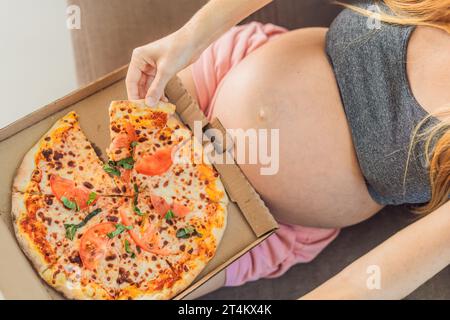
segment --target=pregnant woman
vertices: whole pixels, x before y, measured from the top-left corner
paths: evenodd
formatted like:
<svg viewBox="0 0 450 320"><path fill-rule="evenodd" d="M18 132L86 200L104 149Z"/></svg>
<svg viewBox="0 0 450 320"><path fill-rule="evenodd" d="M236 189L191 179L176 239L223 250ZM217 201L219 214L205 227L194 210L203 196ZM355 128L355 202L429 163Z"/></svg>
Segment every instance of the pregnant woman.
<svg viewBox="0 0 450 320"><path fill-rule="evenodd" d="M208 117L218 117L226 128L257 129L280 129L279 158L279 172L271 176L260 175L261 165L242 165L242 170L263 198L280 224L280 229L271 237L236 261L203 288L203 293L224 285L233 286L261 278L279 276L294 264L311 260L338 235L339 229L368 219L386 205L411 204L421 218L349 266L340 273L309 294L304 298L403 298L450 263L450 76L450 0L387 0L381 3L364 2L343 11L328 29L316 28L288 31L280 27L255 23L231 28L270 0L211 0L183 27L167 37L134 50L127 76L127 89L130 100L145 98L149 107L163 96L163 90L169 79L177 74ZM367 269L374 265L380 273L382 286L378 291L367 288Z"/></svg>

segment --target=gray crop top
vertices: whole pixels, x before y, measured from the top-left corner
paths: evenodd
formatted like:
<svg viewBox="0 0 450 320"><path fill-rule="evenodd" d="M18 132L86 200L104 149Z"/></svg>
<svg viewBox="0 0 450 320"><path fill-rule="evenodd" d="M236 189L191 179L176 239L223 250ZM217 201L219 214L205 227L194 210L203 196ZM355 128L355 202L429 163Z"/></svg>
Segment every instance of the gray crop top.
<svg viewBox="0 0 450 320"><path fill-rule="evenodd" d="M404 177L412 133L419 122L428 115L413 96L406 74L406 55L408 42L413 31L414 26L403 26L381 23L381 29L373 28L367 17L346 8L333 22L327 34L326 50L333 67L351 132L359 163L370 194L375 201L383 205L408 203L415 204L428 202L431 197L428 169L425 164L424 143L418 143L413 151L404 183ZM425 124L423 130L438 122L433 116ZM367 8L367 3L359 5ZM381 9L387 10L386 6Z"/></svg>

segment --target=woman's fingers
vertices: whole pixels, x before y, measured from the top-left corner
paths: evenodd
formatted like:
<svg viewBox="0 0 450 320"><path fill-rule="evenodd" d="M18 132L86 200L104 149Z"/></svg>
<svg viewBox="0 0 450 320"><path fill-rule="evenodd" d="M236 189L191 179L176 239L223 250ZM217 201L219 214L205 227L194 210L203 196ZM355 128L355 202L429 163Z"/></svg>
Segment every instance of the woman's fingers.
<svg viewBox="0 0 450 320"><path fill-rule="evenodd" d="M159 100L163 99L165 87L172 77L185 67L192 59L192 51L188 50L189 46L182 44L188 40L184 37L180 38L178 33L174 33L166 37L135 49L134 48L126 79L127 92L129 100L144 99L148 106L155 106Z"/></svg>
<svg viewBox="0 0 450 320"><path fill-rule="evenodd" d="M149 54L144 47L140 47L133 50L132 57L129 66L126 78L126 84L128 99L133 100L143 99L148 89L147 83L153 79L155 75L156 71L156 65Z"/></svg>
<svg viewBox="0 0 450 320"><path fill-rule="evenodd" d="M128 99L131 100L137 100L141 98L139 90L140 83L142 75L142 73L133 62L133 59L130 63L127 74L126 79L126 84Z"/></svg>
<svg viewBox="0 0 450 320"><path fill-rule="evenodd" d="M152 106L156 104L164 95L164 90L167 84L170 79L170 73L168 72L163 68L158 68L156 75L154 79L151 83L149 88L146 94L145 101L148 106Z"/></svg>

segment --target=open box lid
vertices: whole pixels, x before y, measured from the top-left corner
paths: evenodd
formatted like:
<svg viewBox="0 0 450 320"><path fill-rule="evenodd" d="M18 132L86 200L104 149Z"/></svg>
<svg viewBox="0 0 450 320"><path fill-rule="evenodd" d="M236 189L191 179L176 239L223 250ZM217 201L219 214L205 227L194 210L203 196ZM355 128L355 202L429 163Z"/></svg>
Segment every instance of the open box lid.
<svg viewBox="0 0 450 320"><path fill-rule="evenodd" d="M109 143L109 125L108 108L111 101L126 99L126 93L124 81L127 65L94 82L32 113L0 130L0 178L4 183L0 185L0 247L3 257L0 262L0 290L6 299L58 299L62 297L43 282L22 253L15 239L11 218L11 186L15 171L25 154L52 125L58 119L71 110L77 111L83 132L98 150L105 150ZM277 228L277 224L267 208L238 166L234 163L215 165L231 201L228 207L228 224L215 256L191 285L174 299L181 299L192 292L236 259L266 238ZM176 105L176 112L184 123L193 130L194 121L201 121L203 129L212 128L224 131L218 119L208 122L196 103L183 87L179 78L173 78L166 87L166 95L172 103Z"/></svg>

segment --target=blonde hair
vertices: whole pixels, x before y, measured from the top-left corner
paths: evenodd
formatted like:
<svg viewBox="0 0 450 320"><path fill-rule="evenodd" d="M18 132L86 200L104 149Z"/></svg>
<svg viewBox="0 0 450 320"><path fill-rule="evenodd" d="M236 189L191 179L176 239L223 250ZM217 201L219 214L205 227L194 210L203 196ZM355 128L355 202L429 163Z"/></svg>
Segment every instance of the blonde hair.
<svg viewBox="0 0 450 320"><path fill-rule="evenodd" d="M424 150L426 165L429 169L429 176L431 188L431 200L423 206L414 208L413 212L424 215L430 213L438 208L442 205L447 202L450 191L450 122L445 118L437 124L421 132L420 131L423 127L433 116L428 114L416 127L413 133L409 149L407 163L404 175L403 184L405 187L408 168L414 148L419 142L424 141ZM438 113L435 113L434 116L438 115L443 116L450 116L450 107L448 109Z"/></svg>
<svg viewBox="0 0 450 320"><path fill-rule="evenodd" d="M417 25L428 26L438 28L450 33L450 0L389 0L379 1L375 0L374 4L382 2L392 11L392 14L383 12L380 12L380 19L385 22L390 23L404 25ZM334 3L341 5L368 16L373 15L373 12L357 6L338 1L334 1Z"/></svg>
<svg viewBox="0 0 450 320"><path fill-rule="evenodd" d="M420 129L434 116L430 115L422 120L416 127L413 133L409 149L408 158L404 175L403 183L405 186L408 168L414 148L419 141L424 141L425 151L426 165L429 169L429 176L431 188L431 199L427 204L413 209L414 212L420 214L428 214L435 210L448 201L450 190L450 120L446 117L436 125L421 132ZM379 15L380 20L384 22L402 25L417 25L434 27L445 31L450 34L450 0L384 0L385 5L390 9L392 13L380 12ZM368 16L373 15L373 12L360 7L339 2L334 2ZM434 115L439 115L450 115L450 107Z"/></svg>

